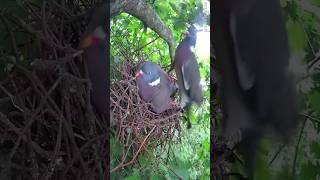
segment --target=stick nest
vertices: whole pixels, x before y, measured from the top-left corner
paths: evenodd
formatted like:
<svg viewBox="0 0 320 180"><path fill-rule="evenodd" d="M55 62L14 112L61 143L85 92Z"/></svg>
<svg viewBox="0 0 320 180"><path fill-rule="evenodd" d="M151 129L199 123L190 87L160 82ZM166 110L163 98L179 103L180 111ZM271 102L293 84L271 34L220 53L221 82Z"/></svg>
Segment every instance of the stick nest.
<svg viewBox="0 0 320 180"><path fill-rule="evenodd" d="M7 43L3 43L0 47L6 49L0 52L1 62L7 62L1 65L0 100L0 179L104 179L109 171L108 162L109 149L107 148L108 134L107 122L96 114L90 103L90 92L91 86L85 71L86 67L82 55L82 51L77 50L78 41L86 28L92 8L99 2L94 0L80 1L59 0L55 1L42 1L38 4L33 1L20 1L16 9L8 9L0 8L1 32L5 32L5 39Z"/></svg>
<svg viewBox="0 0 320 180"><path fill-rule="evenodd" d="M153 113L151 104L144 101L140 98L135 80L133 76L141 62L135 65L132 61L126 61L119 64L116 68L116 73L118 73L119 80L117 80L111 83L110 99L111 111L111 124L115 126L116 131L115 135L117 139L125 149L122 155L122 161L114 168L110 171L112 172L136 162L138 156L149 148L153 148L157 146L161 146L165 144L172 143L175 137L179 136L180 132L180 126L181 110L177 105L159 114ZM128 152L133 152L133 158L128 158ZM129 159L129 161L125 160Z"/></svg>

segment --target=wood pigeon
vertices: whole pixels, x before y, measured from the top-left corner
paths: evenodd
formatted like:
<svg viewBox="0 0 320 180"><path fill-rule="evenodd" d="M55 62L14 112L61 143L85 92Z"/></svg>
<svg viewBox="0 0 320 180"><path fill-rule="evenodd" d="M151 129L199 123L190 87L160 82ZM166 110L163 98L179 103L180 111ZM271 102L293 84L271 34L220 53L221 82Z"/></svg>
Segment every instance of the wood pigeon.
<svg viewBox="0 0 320 180"><path fill-rule="evenodd" d="M80 48L84 48L85 59L88 67L89 75L92 85L92 102L97 111L102 114L108 110L107 98L108 94L107 95L108 83L108 70L107 72L109 55L107 48L107 33L106 35L107 27L107 4L105 3L97 9L93 15L85 33L80 43Z"/></svg>
<svg viewBox="0 0 320 180"><path fill-rule="evenodd" d="M138 92L142 99L147 102L151 102L153 107L153 111L158 114L170 108L172 104L171 96L176 92L177 88L175 84L169 77L160 67L160 66L151 62L147 61L140 66L138 71L135 76L136 80L137 80Z"/></svg>
<svg viewBox="0 0 320 180"><path fill-rule="evenodd" d="M191 26L188 30L186 37L182 41L178 46L175 53L175 57L174 66L177 78L179 88L180 96L180 107L186 109L187 109L188 128L192 127L189 120L189 108L193 102L194 102L200 105L202 101L202 91L200 83L200 77L199 66L196 60L194 52L196 41L196 30L194 26Z"/></svg>
<svg viewBox="0 0 320 180"><path fill-rule="evenodd" d="M215 0L215 8L213 40L215 47L217 62L217 66L220 75L219 82L219 93L221 93L222 107L224 117L223 124L224 135L231 135L241 130L242 132L242 145L249 172L249 176L252 176L254 165L256 150L261 137L268 134L277 134L285 140L297 124L297 110L294 87L288 71L289 49L287 35L279 1L280 0L269 0L265 1L253 0L236 1L228 0Z"/></svg>

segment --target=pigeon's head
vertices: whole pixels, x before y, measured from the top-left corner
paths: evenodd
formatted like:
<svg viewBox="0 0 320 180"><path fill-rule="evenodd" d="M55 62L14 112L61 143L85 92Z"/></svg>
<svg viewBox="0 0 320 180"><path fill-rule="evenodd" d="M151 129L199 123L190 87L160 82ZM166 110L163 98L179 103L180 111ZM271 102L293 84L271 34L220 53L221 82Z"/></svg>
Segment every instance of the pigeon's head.
<svg viewBox="0 0 320 180"><path fill-rule="evenodd" d="M151 62L146 61L141 67L140 70L136 73L135 77L138 78L152 86L155 86L159 84L160 82L160 71L159 66Z"/></svg>
<svg viewBox="0 0 320 180"><path fill-rule="evenodd" d="M82 39L80 43L80 48L86 48L88 47L97 45L98 43L105 40L106 36L107 36L105 31L103 27L101 26L99 26L95 28L93 32L85 36Z"/></svg>
<svg viewBox="0 0 320 180"><path fill-rule="evenodd" d="M103 2L102 4L97 4L96 8L93 9L95 10L91 12L91 16L90 21L82 38L81 37L80 48L86 48L94 46L99 45L102 43L107 43L106 37L107 37L108 22L107 18L109 15L107 10L105 9L109 6L107 2Z"/></svg>
<svg viewBox="0 0 320 180"><path fill-rule="evenodd" d="M188 38L194 46L196 43L197 35L197 31L195 27L196 26L191 25L188 29L186 33L186 38Z"/></svg>

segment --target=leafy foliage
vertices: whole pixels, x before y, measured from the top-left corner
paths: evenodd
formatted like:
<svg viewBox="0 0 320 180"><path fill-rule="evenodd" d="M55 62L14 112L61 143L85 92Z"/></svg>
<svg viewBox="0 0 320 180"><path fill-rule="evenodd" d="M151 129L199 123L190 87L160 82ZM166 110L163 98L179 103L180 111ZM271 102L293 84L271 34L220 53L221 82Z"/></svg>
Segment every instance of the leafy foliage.
<svg viewBox="0 0 320 180"><path fill-rule="evenodd" d="M320 110L320 90L319 85L320 81L319 70L313 72L309 71L313 63L319 62L320 52L320 28L319 13L315 13L312 9L320 9L320 3L316 0L308 0L304 2L293 0L281 0L281 4L286 15L288 37L292 56L296 56L299 53L301 58L300 62L303 64L308 64L305 71L309 73L307 79L311 81L313 85L310 89L300 94L304 101L300 103L308 105L299 111L302 112L307 112L309 116L300 116L302 120L307 118L306 125L301 127L300 125L295 137L292 140L290 144L286 145L284 152L280 152L278 157L278 165L273 164L269 167L273 170L272 177L276 179L316 179L317 175L319 178L319 164L320 150L318 130L319 123L318 119ZM298 76L298 83L307 80ZM303 127L301 140L299 137L299 132ZM294 160L295 152L297 155L297 161ZM275 168L280 166L282 168ZM294 72L297 69L293 69Z"/></svg>
<svg viewBox="0 0 320 180"><path fill-rule="evenodd" d="M308 163L302 164L301 169L300 177L299 178L303 180L312 179L316 179L316 177L319 173L320 175L319 170L320 166L319 165L315 165L310 162L306 162Z"/></svg>

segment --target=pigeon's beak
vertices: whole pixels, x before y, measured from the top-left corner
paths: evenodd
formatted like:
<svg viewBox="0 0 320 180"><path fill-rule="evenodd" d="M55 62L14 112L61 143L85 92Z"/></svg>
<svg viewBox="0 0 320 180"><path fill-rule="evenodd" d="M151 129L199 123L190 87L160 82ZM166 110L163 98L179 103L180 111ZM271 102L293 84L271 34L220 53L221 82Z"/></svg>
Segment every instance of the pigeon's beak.
<svg viewBox="0 0 320 180"><path fill-rule="evenodd" d="M143 71L139 70L141 71L138 71L134 77L136 79L141 76L143 75Z"/></svg>
<svg viewBox="0 0 320 180"><path fill-rule="evenodd" d="M92 33L88 34L81 39L80 43L79 48L87 48L96 44L101 41L102 41L106 38L106 34L102 27L100 26L96 28Z"/></svg>
<svg viewBox="0 0 320 180"><path fill-rule="evenodd" d="M140 70L140 71L135 74L135 79L136 79L141 76L143 75L143 71Z"/></svg>
<svg viewBox="0 0 320 180"><path fill-rule="evenodd" d="M83 49L89 47L93 44L94 38L92 35L87 35L89 36L86 36L82 39L80 43L79 48Z"/></svg>

